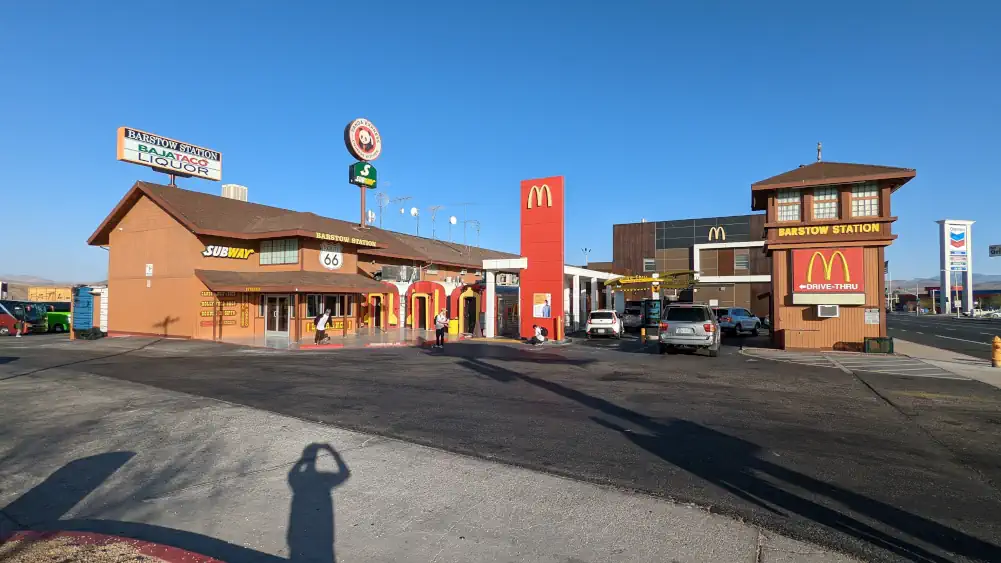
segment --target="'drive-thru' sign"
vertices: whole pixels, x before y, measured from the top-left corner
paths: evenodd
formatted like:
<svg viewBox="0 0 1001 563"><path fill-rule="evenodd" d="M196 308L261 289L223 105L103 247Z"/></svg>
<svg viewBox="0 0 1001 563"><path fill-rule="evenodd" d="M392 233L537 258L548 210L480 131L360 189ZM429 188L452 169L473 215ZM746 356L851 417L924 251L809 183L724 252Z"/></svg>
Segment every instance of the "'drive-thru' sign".
<svg viewBox="0 0 1001 563"><path fill-rule="evenodd" d="M793 293L852 294L865 293L865 286L863 249L859 247L845 248L799 249L792 251Z"/></svg>
<svg viewBox="0 0 1001 563"><path fill-rule="evenodd" d="M180 176L197 177L217 181L221 180L221 152L189 144L143 131L126 127L119 127L117 139L117 160L124 161L151 167L163 172Z"/></svg>

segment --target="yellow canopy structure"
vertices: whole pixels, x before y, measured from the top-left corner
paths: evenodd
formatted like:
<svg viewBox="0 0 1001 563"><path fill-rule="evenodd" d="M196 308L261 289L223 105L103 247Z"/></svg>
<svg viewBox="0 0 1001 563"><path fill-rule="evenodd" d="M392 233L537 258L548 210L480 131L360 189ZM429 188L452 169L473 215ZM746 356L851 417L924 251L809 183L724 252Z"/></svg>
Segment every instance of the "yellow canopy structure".
<svg viewBox="0 0 1001 563"><path fill-rule="evenodd" d="M605 281L604 284L612 289L626 291L641 290L656 287L660 289L686 289L692 286L695 280L695 272L690 270L680 271L657 272L638 276L625 276Z"/></svg>

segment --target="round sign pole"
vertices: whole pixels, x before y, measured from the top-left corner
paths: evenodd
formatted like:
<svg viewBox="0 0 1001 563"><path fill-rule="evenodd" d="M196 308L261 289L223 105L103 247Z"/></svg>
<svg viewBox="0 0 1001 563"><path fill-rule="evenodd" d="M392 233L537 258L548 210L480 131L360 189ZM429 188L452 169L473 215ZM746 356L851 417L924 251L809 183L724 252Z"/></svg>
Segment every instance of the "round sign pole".
<svg viewBox="0 0 1001 563"><path fill-rule="evenodd" d="M366 194L367 188L364 186L360 186L360 227L363 229L367 228L366 217Z"/></svg>

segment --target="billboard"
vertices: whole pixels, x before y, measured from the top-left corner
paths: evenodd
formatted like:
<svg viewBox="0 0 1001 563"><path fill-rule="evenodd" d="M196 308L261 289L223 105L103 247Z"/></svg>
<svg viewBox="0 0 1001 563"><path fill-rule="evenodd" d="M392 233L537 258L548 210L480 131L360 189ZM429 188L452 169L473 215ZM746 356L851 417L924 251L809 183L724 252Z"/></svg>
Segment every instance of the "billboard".
<svg viewBox="0 0 1001 563"><path fill-rule="evenodd" d="M200 178L217 181L221 180L221 152L189 144L143 131L126 127L119 127L117 134L117 160L147 166L162 172L179 176Z"/></svg>
<svg viewBox="0 0 1001 563"><path fill-rule="evenodd" d="M793 293L808 294L864 294L865 290L864 261L863 248L859 247L845 248L802 249L792 250Z"/></svg>

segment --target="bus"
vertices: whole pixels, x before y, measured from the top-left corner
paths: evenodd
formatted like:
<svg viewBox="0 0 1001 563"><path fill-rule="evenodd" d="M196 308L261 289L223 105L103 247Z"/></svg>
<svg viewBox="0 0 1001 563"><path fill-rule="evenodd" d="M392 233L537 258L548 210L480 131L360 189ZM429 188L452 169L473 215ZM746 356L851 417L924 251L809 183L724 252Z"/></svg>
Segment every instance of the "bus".
<svg viewBox="0 0 1001 563"><path fill-rule="evenodd" d="M71 327L71 304L68 302L41 302L37 304L46 307L47 311L46 315L47 325L47 331L58 333L68 332Z"/></svg>
<svg viewBox="0 0 1001 563"><path fill-rule="evenodd" d="M0 335L15 335L17 322L24 323L21 333L48 332L47 319L48 307L39 303L11 300L0 300Z"/></svg>

